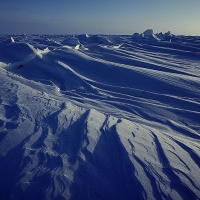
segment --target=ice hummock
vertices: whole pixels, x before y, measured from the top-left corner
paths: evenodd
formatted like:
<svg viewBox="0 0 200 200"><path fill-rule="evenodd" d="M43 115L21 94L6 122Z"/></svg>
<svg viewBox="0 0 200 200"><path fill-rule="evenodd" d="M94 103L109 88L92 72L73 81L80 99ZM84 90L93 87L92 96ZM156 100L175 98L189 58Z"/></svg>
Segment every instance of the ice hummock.
<svg viewBox="0 0 200 200"><path fill-rule="evenodd" d="M132 37L134 38L132 39L140 39L144 38L156 40L160 40L159 39L154 32L154 30L152 29L147 29L147 30L140 34L138 33L134 33Z"/></svg>
<svg viewBox="0 0 200 200"><path fill-rule="evenodd" d="M147 39L156 41L165 40L171 41L171 39L175 36L169 31L164 34L162 32L158 33L155 33L153 29L147 29L147 30L140 34L138 33L134 33L132 37L134 39L138 39L140 40L145 39L143 40Z"/></svg>

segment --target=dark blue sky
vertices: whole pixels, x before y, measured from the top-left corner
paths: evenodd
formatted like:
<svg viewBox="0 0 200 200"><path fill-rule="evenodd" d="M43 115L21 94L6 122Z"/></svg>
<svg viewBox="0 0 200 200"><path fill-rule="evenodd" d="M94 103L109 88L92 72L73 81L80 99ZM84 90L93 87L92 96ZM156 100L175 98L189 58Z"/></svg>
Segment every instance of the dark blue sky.
<svg viewBox="0 0 200 200"><path fill-rule="evenodd" d="M131 34L135 32L142 32L149 28L153 28L157 32L165 32L170 30L175 34L200 35L200 28L199 24L200 16L200 0L129 0L48 0L0 0L0 33L13 33L17 34L24 33L37 33L74 34L86 33L93 34L97 33L108 34Z"/></svg>

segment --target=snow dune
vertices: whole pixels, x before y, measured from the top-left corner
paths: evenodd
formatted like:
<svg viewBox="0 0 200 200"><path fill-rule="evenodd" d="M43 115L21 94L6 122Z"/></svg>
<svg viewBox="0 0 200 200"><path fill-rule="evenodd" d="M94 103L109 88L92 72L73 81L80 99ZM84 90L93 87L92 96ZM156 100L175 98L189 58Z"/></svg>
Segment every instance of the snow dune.
<svg viewBox="0 0 200 200"><path fill-rule="evenodd" d="M141 34L135 34L131 36L71 35L37 35L1 36L0 41L0 148L0 199L167 199L200 199L200 193L200 82L200 37L174 36L169 32L165 34L156 34L150 29Z"/></svg>

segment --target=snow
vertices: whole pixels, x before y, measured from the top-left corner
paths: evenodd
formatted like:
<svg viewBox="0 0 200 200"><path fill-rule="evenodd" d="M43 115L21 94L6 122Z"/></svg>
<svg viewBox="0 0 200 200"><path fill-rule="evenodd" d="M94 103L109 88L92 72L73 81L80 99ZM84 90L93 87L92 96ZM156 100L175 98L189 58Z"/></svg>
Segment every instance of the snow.
<svg viewBox="0 0 200 200"><path fill-rule="evenodd" d="M0 199L167 199L200 199L200 183L199 179L200 169L200 72L200 38L189 36L175 36L170 32L157 34L151 29L140 34L136 32L133 36L77 35L15 35L15 42L10 43L12 36L0 36L0 55L0 189Z"/></svg>
<svg viewBox="0 0 200 200"><path fill-rule="evenodd" d="M11 42L14 43L15 43L15 41L13 37L11 37Z"/></svg>

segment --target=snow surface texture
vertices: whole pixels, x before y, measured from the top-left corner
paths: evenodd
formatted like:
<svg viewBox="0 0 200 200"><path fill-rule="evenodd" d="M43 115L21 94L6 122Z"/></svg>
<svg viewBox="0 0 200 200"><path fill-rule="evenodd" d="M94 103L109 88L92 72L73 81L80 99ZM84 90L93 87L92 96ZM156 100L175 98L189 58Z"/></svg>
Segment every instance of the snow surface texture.
<svg viewBox="0 0 200 200"><path fill-rule="evenodd" d="M200 41L199 37L174 36L169 32L165 34L156 34L151 30L143 33L130 36L72 35L62 35L58 36L42 35L0 36L0 179L0 199L88 199L97 200L162 199L200 199Z"/></svg>

